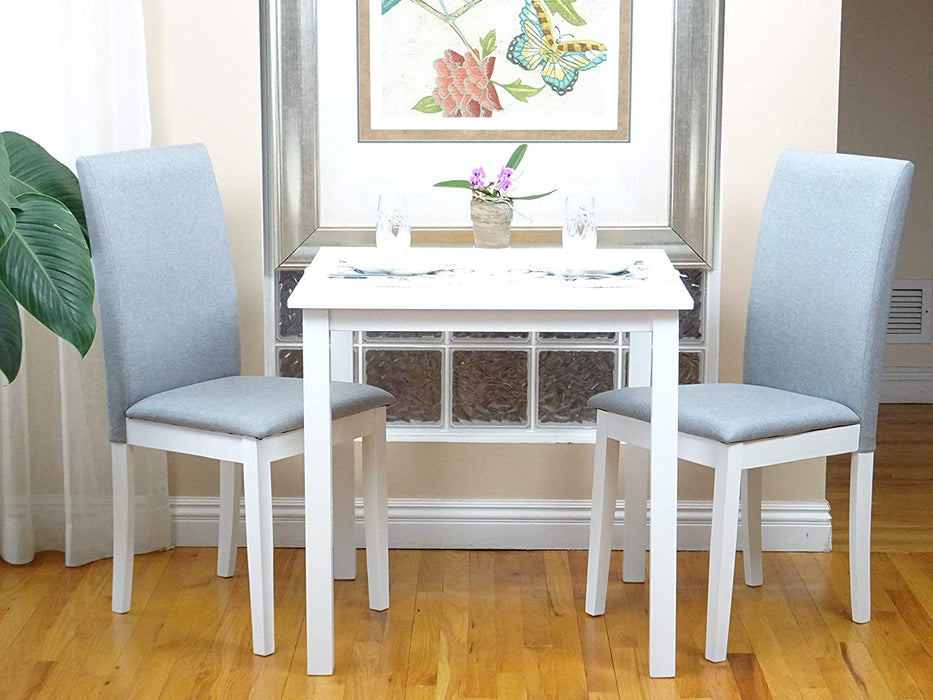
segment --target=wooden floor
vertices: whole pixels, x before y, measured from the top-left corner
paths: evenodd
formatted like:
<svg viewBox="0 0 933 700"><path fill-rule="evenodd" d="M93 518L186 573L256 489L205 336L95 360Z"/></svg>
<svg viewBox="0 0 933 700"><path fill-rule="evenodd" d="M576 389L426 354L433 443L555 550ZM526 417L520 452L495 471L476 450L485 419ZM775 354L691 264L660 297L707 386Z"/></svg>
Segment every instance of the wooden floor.
<svg viewBox="0 0 933 700"><path fill-rule="evenodd" d="M621 557L614 554L606 616L592 619L584 614L585 552L393 551L391 555L392 606L384 614L368 611L364 580L336 583L337 671L333 677L316 679L304 675L303 559L300 550L280 549L275 553L277 652L266 659L252 656L245 554L241 549L237 577L228 580L215 577L215 550L187 548L137 558L133 610L124 616L109 613L110 562L105 561L74 569L64 568L61 553L41 553L31 565L15 567L0 563L0 698L244 698L526 698L722 698L933 698L933 507L933 406L885 406L876 461L872 623L860 626L850 622L844 522L848 464L840 459L830 461L827 489L838 535L834 554L769 553L764 556L765 586L753 589L736 582L728 662L714 665L703 660L707 554L680 553L677 679L652 680L647 677L647 587L621 583Z"/></svg>

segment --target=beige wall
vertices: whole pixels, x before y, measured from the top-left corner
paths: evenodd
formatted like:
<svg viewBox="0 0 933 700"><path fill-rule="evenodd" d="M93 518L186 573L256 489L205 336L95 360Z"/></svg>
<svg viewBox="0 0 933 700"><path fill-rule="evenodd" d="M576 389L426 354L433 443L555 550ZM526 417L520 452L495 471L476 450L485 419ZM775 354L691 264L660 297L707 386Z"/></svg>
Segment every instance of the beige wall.
<svg viewBox="0 0 933 700"><path fill-rule="evenodd" d="M933 238L931 228L933 217L933 139L929 136L933 118L933 3L903 0L881 3L864 0L849 0L843 8L840 88L839 151L912 159L916 166L910 207L906 221L897 273L899 279L933 279ZM892 344L887 347L886 366L933 367L933 344Z"/></svg>
<svg viewBox="0 0 933 700"><path fill-rule="evenodd" d="M766 2L762 0L726 2L722 172L722 378L739 378L746 299L758 221L774 161L785 146L833 151L836 143L840 0ZM146 18L154 140L159 144L203 140L212 154L227 213L240 298L245 372L260 373L262 350L261 313L260 148L258 56L258 13L254 3L229 3L221 1L146 0ZM463 445L390 444L390 495L397 497L488 498L589 498L591 445ZM766 474L765 498L786 500L819 500L823 498L822 470L797 465ZM196 469L197 461L174 459L170 486L175 496L216 493L216 471ZM682 469L682 498L710 498L710 483L706 471L687 466ZM274 491L278 496L301 493L300 465L293 460L274 470Z"/></svg>

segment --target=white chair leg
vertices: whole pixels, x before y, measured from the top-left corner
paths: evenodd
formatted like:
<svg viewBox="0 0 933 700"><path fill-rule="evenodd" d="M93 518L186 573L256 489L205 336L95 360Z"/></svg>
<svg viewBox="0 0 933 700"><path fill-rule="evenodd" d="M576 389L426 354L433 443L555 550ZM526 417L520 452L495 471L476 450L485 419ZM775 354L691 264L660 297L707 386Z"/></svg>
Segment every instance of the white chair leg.
<svg viewBox="0 0 933 700"><path fill-rule="evenodd" d="M244 439L243 477L245 501L248 567L252 624L253 650L256 655L265 656L273 653L275 648L274 633L272 508L271 497L271 463L261 455L259 441Z"/></svg>
<svg viewBox="0 0 933 700"><path fill-rule="evenodd" d="M871 615L870 573L870 548L873 460L874 452L858 452L852 454L850 479L849 548L850 593L853 621L860 623L869 622Z"/></svg>
<svg viewBox="0 0 933 700"><path fill-rule="evenodd" d="M732 447L725 464L717 465L715 469L713 507L713 515L710 551L706 643L706 659L717 663L726 659L731 612L732 590L734 575L741 476L741 471L736 464L740 447Z"/></svg>
<svg viewBox="0 0 933 700"><path fill-rule="evenodd" d="M646 578L646 554L648 546L647 506L649 482L649 463L650 451L626 445L622 447L622 467L625 496L625 510L623 536L623 568L622 577L624 582L644 582Z"/></svg>
<svg viewBox="0 0 933 700"><path fill-rule="evenodd" d="M592 499L585 611L592 616L601 615L605 612L609 567L617 492L619 465L619 442L608 439L607 424L601 412L598 412L594 462L593 494Z"/></svg>
<svg viewBox="0 0 933 700"><path fill-rule="evenodd" d="M650 470L650 450L622 446L622 463L625 497L625 511L623 537L623 582L644 582L646 578L646 555L648 548L647 508ZM630 337L630 346L627 387L650 386L652 373L652 335L646 332L631 332Z"/></svg>
<svg viewBox="0 0 933 700"><path fill-rule="evenodd" d="M334 445L332 453L333 475L332 479L333 501L333 562L334 578L340 580L351 580L356 578L356 552L354 532L355 524L355 510L354 493L355 489L354 450L353 441Z"/></svg>
<svg viewBox="0 0 933 700"><path fill-rule="evenodd" d="M135 530L135 473L132 458L132 449L128 444L111 442L113 494L113 561L112 584L112 611L116 613L127 613L131 607Z"/></svg>
<svg viewBox="0 0 933 700"><path fill-rule="evenodd" d="M762 476L762 468L742 470L741 497L742 516L744 577L746 586L760 586L763 582L762 559L761 500Z"/></svg>
<svg viewBox="0 0 933 700"><path fill-rule="evenodd" d="M374 610L386 610L389 605L388 523L387 518L386 433L385 407L374 411L375 426L372 434L363 437L362 446L362 468L364 499L364 518L369 600L370 608Z"/></svg>
<svg viewBox="0 0 933 700"><path fill-rule="evenodd" d="M236 463L229 461L221 460L219 464L220 476L220 500L217 572L218 576L228 578L234 576L237 548L235 543L239 512L239 507L242 490L242 476Z"/></svg>

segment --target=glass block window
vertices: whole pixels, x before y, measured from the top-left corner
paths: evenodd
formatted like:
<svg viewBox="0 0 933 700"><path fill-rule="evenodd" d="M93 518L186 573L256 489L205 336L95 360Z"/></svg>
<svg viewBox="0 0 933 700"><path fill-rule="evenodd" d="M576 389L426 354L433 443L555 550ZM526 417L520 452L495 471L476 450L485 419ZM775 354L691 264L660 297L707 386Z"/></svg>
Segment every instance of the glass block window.
<svg viewBox="0 0 933 700"><path fill-rule="evenodd" d="M596 414L585 406L591 395L623 385L627 371L629 338L627 333L481 332L390 332L363 329L353 335L354 376L390 391L397 400L388 410L388 420L399 430L416 429L465 434L478 430L557 431L594 424ZM705 358L705 311L706 271L697 269L682 269L684 282L695 302L694 309L680 314L681 350L679 360L680 384L701 383ZM276 360L279 376L301 376L301 316L285 305L301 274L298 270L280 270L277 276Z"/></svg>
<svg viewBox="0 0 933 700"><path fill-rule="evenodd" d="M596 394L616 387L616 351L541 350L538 355L538 385L537 408L539 424L595 423L595 410L586 407L587 400Z"/></svg>
<svg viewBox="0 0 933 700"><path fill-rule="evenodd" d="M702 368L703 352L681 352L679 359L679 384L696 384L702 382Z"/></svg>
<svg viewBox="0 0 933 700"><path fill-rule="evenodd" d="M276 292L278 308L276 332L279 340L300 340L302 335L302 315L300 310L289 309L287 305L288 298L294 290L302 274L301 270L283 269L278 271L277 276Z"/></svg>
<svg viewBox="0 0 933 700"><path fill-rule="evenodd" d="M455 332L451 334L454 341L465 340L474 340L478 341L489 340L526 341L529 339L529 334L524 332Z"/></svg>
<svg viewBox="0 0 933 700"><path fill-rule="evenodd" d="M536 334L539 341L543 343L549 342L574 341L608 342L613 343L617 341L618 334L609 332L583 333L569 333L541 332Z"/></svg>
<svg viewBox="0 0 933 700"><path fill-rule="evenodd" d="M396 422L424 424L440 424L442 417L442 381L443 353L435 350L368 349L364 351L365 365L364 382L383 388L394 395L397 401L387 409L387 420Z"/></svg>
<svg viewBox="0 0 933 700"><path fill-rule="evenodd" d="M278 362L278 376L287 377L295 377L299 378L303 376L303 369L302 352L301 348L289 348L285 349L279 349L277 358Z"/></svg>
<svg viewBox="0 0 933 700"><path fill-rule="evenodd" d="M424 341L441 340L443 333L435 331L411 332L386 331L366 331L364 335L365 341L389 341L393 340L404 341L413 341L426 340Z"/></svg>
<svg viewBox="0 0 933 700"><path fill-rule="evenodd" d="M451 404L452 412L451 419L453 424L507 424L523 426L528 422L529 353L525 351L481 350L454 350L452 354L451 376L452 380Z"/></svg>
<svg viewBox="0 0 933 700"><path fill-rule="evenodd" d="M704 339L704 313L706 272L701 269L685 269L681 271L683 283L694 300L694 309L680 312L680 333L681 341L685 343L701 343Z"/></svg>

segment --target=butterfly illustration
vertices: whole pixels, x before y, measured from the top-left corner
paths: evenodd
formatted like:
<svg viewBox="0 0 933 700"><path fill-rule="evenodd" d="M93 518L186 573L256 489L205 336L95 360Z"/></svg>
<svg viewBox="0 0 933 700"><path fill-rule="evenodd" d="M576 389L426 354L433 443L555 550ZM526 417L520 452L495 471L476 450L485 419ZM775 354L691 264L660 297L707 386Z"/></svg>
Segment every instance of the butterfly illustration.
<svg viewBox="0 0 933 700"><path fill-rule="evenodd" d="M509 46L507 56L510 61L526 70L536 70L541 67L543 81L561 97L572 90L580 71L591 69L606 60L606 45L592 40L555 41L551 19L540 0L525 0L525 5L520 13L521 34L514 37Z"/></svg>

